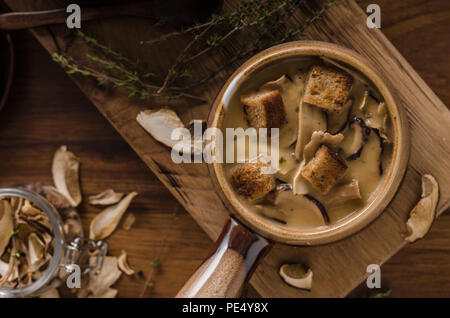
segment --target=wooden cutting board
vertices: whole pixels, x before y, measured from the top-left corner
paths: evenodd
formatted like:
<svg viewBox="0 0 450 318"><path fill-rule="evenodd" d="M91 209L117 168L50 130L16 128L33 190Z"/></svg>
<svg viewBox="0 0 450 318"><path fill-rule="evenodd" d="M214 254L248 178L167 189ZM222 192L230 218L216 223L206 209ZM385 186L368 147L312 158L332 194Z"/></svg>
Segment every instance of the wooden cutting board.
<svg viewBox="0 0 450 318"><path fill-rule="evenodd" d="M319 40L336 43L353 49L371 60L388 81L401 106L405 109L409 119L411 138L411 152L409 165L402 185L386 211L366 229L349 238L326 246L308 247L296 247L276 245L257 270L250 282L263 297L343 297L365 279L367 264L382 264L406 244L403 238L408 213L420 196L420 176L424 173L432 173L439 182L441 189L438 211L440 215L449 208L450 164L450 144L448 139L450 123L450 112L379 30L368 29L366 25L366 15L353 0L341 0L339 5L327 11L326 16L308 29L305 39ZM169 150L150 137L135 121L138 112L156 105L129 99L120 90L100 88L89 77L71 77L98 109L105 116L148 166L168 188L213 240L217 237L228 213L213 188L206 165L200 164L175 165L171 162ZM175 56L173 48L181 44L177 41L154 48L140 45L140 41L155 36L149 29L149 25L145 20L129 19L111 19L82 25L83 31L118 50L130 57L138 57L151 65L167 65L167 61ZM73 43L65 26L34 29L33 33L50 53L57 51L55 38L61 47L71 46L69 53L82 59L90 49L78 41ZM278 275L278 267L285 262L299 262L309 265L314 271L314 285L310 293L287 286ZM69 2L61 0L47 1L5 0L13 11L37 10L62 7ZM210 104L193 106L181 103L175 109L186 123L191 119L207 119ZM200 90L211 103L232 69L222 73Z"/></svg>

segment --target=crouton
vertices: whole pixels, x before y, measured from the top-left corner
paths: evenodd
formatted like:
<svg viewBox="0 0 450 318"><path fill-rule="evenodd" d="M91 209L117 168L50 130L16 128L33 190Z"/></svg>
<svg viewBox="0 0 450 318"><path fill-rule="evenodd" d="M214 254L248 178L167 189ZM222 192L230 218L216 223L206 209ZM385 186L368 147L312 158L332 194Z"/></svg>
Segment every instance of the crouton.
<svg viewBox="0 0 450 318"><path fill-rule="evenodd" d="M347 168L345 161L336 153L327 146L323 144L316 152L314 158L309 161L301 171L301 176L310 182L315 188L324 193L328 192L332 188L339 178L343 175Z"/></svg>
<svg viewBox="0 0 450 318"><path fill-rule="evenodd" d="M263 174L261 169L267 165L259 161L257 162L246 163L239 166L233 171L232 176L232 182L238 193L251 201L259 199L263 197L268 193L275 188L276 184L273 175L267 174Z"/></svg>
<svg viewBox="0 0 450 318"><path fill-rule="evenodd" d="M310 69L305 90L303 101L312 105L331 111L341 111L347 99L350 90L353 84L353 77L350 75L341 71L326 67L315 65Z"/></svg>
<svg viewBox="0 0 450 318"><path fill-rule="evenodd" d="M249 126L256 128L268 128L268 134L270 137L271 128L280 128L285 122L285 111L283 101L281 96L279 90L272 90L270 91L263 91L242 97L241 102L243 105L244 114Z"/></svg>

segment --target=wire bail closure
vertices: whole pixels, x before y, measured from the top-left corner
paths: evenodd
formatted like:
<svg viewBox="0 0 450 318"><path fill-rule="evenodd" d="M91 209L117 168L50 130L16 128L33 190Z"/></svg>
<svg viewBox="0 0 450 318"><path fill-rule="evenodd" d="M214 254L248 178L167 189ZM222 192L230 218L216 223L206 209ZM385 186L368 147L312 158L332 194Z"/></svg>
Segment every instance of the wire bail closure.
<svg viewBox="0 0 450 318"><path fill-rule="evenodd" d="M64 258L64 263L60 265L65 268L69 272L73 272L73 266L82 255L87 252L91 256L96 256L95 262L85 267L82 272L83 275L95 270L94 275L97 275L101 272L108 248L108 244L104 241L95 241L87 238L83 238L77 237L71 242L66 245L66 252Z"/></svg>

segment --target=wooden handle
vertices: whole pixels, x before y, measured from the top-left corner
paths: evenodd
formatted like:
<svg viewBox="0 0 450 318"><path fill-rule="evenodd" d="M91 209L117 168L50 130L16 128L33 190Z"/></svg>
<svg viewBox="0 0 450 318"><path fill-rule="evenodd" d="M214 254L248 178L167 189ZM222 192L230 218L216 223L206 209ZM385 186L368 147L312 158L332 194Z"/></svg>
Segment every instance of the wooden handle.
<svg viewBox="0 0 450 318"><path fill-rule="evenodd" d="M209 256L197 270L176 296L178 298L225 298L238 297L242 294L243 286L252 274L258 263L268 251L271 245L267 240L252 232L241 225L233 219L229 219Z"/></svg>
<svg viewBox="0 0 450 318"><path fill-rule="evenodd" d="M45 11L25 12L8 13L0 15L0 29L7 30L16 30L54 24L62 24L66 23L67 17L71 14L66 12L66 8L62 9L50 10ZM103 18L128 15L144 15L150 19L154 18L155 14L151 8L153 1L148 1L150 2L137 5L123 4L95 7L81 7L81 20L85 21Z"/></svg>

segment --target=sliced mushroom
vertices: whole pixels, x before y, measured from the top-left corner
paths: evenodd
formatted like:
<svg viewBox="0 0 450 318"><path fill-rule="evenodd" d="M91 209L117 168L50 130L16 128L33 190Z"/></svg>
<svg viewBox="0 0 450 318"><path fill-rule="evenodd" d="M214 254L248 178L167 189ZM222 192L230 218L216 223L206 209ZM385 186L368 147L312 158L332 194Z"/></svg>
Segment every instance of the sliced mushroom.
<svg viewBox="0 0 450 318"><path fill-rule="evenodd" d="M309 162L314 156L319 147L323 144L333 147L335 147L341 143L345 136L341 133L333 135L327 132L319 131L315 131L312 135L310 140L308 144L304 148L303 153L303 157L305 164Z"/></svg>
<svg viewBox="0 0 450 318"><path fill-rule="evenodd" d="M5 249L8 245L12 234L14 230L13 213L10 203L6 200L1 200L0 203L0 256L3 255Z"/></svg>
<svg viewBox="0 0 450 318"><path fill-rule="evenodd" d="M326 126L326 120L324 112L320 108L310 105L306 103L300 102L298 118L299 120L299 124L297 141L295 150L295 154L298 160L303 160L303 150L307 143L309 142L314 131L325 131L327 127Z"/></svg>
<svg viewBox="0 0 450 318"><path fill-rule="evenodd" d="M31 233L28 237L27 243L28 251L27 257L29 269L32 272L37 271L41 266L45 264L47 260L45 252L46 248L45 243L40 239L36 233Z"/></svg>
<svg viewBox="0 0 450 318"><path fill-rule="evenodd" d="M82 202L82 198L79 181L79 170L80 160L72 152L68 151L66 146L61 146L56 152L53 159L52 169L53 181L56 188L61 193L67 198L73 207L77 206Z"/></svg>
<svg viewBox="0 0 450 318"><path fill-rule="evenodd" d="M136 272L129 266L127 259L127 253L123 250L122 249L121 254L118 258L118 266L121 271L128 275L132 275Z"/></svg>
<svg viewBox="0 0 450 318"><path fill-rule="evenodd" d="M303 265L299 264L283 264L280 268L279 274L283 279L286 283L294 287L307 290L312 290L313 273L311 269L306 269Z"/></svg>
<svg viewBox="0 0 450 318"><path fill-rule="evenodd" d="M329 192L323 202L326 207L332 206L336 206L341 205L353 200L357 200L361 199L361 195L358 180L354 179L350 183L335 187Z"/></svg>
<svg viewBox="0 0 450 318"><path fill-rule="evenodd" d="M342 132L346 127L350 119L351 112L352 110L353 100L349 99L344 105L341 111L337 112L332 112L326 113L327 115L327 131L331 134L336 134Z"/></svg>
<svg viewBox="0 0 450 318"><path fill-rule="evenodd" d="M186 128L181 120L178 116L175 111L167 108L157 110L146 110L139 113L137 117L137 121L153 138L165 145L172 148L172 147L176 146L178 151L183 152L192 153L193 151L191 143L190 134L188 130L186 132L186 139L182 141L172 140L172 133L175 129Z"/></svg>
<svg viewBox="0 0 450 318"><path fill-rule="evenodd" d="M100 240L105 238L112 234L112 233L116 228L119 223L121 218L127 209L134 197L139 194L135 192L132 192L122 199L120 202L113 206L108 207L96 216L92 221L90 225L90 238L94 240Z"/></svg>
<svg viewBox="0 0 450 318"><path fill-rule="evenodd" d="M17 265L16 267L12 262L7 263L0 260L0 277L2 281L8 281L10 282L15 280L19 277L19 273Z"/></svg>
<svg viewBox="0 0 450 318"><path fill-rule="evenodd" d="M316 199L310 195L296 195L294 194L292 185L288 184L281 184L274 190L267 195L266 198L273 206L268 206L268 211L273 209L279 211L285 220L294 209L298 213L302 213L306 214L309 221L316 226L321 226L329 223L329 217L323 205ZM267 215L268 212L261 211Z"/></svg>
<svg viewBox="0 0 450 318"><path fill-rule="evenodd" d="M360 156L357 160L349 161L347 162L348 168L345 178L350 182L354 179L358 181L361 196L364 201L369 199L370 196L375 190L380 183L382 175L380 172L380 166L382 149L379 137L376 133L371 133L360 154Z"/></svg>
<svg viewBox="0 0 450 318"><path fill-rule="evenodd" d="M433 176L428 174L422 175L422 194L421 198L414 208L410 212L409 218L406 224L409 234L406 238L407 241L412 242L424 237L430 229L436 217L436 209L439 198L439 185Z"/></svg>
<svg viewBox="0 0 450 318"><path fill-rule="evenodd" d="M359 117L353 117L349 123L349 127L351 128L351 132L343 143L342 148L347 161L355 160L360 157L362 150L370 135L371 129L366 126L364 120Z"/></svg>
<svg viewBox="0 0 450 318"><path fill-rule="evenodd" d="M286 149L280 147L279 152L279 168L275 175L277 179L281 180L285 182L290 182L292 179L296 171L296 167L297 167L299 162L296 157L294 151L294 146Z"/></svg>
<svg viewBox="0 0 450 318"><path fill-rule="evenodd" d="M389 116L387 110L385 102L381 102L371 95L366 90L364 102L361 107L365 120L366 126L375 129L379 131L381 137L387 142L389 142L389 139L386 134L386 127Z"/></svg>
<svg viewBox="0 0 450 318"><path fill-rule="evenodd" d="M112 189L108 189L96 195L90 196L88 199L89 204L94 205L110 205L115 204L121 200L124 195L124 193L117 193Z"/></svg>
<svg viewBox="0 0 450 318"><path fill-rule="evenodd" d="M35 207L27 200L25 200L20 212L29 217L35 217L40 216L44 213L43 212ZM44 214L45 216L45 213Z"/></svg>
<svg viewBox="0 0 450 318"><path fill-rule="evenodd" d="M134 223L136 219L134 215L135 214L129 213L126 217L123 223L122 227L127 231L129 231Z"/></svg>
<svg viewBox="0 0 450 318"><path fill-rule="evenodd" d="M89 282L88 289L94 297L98 297L104 294L108 291L111 286L119 279L122 273L118 267L118 261L117 257L107 256L104 258L103 266L101 271L97 276L92 270L89 274ZM90 264L92 265L96 263L97 256L90 257Z"/></svg>
<svg viewBox="0 0 450 318"><path fill-rule="evenodd" d="M4 285L5 283L10 282L18 278L18 273L17 258L15 254L17 250L16 245L17 245L16 241L14 237L12 237L12 248L10 254L8 263L4 263L2 262L0 269L1 278L0 279L0 286Z"/></svg>
<svg viewBox="0 0 450 318"><path fill-rule="evenodd" d="M11 207L13 211L13 214L14 216L19 213L22 208L23 205L25 200L21 197L19 197L13 196L15 197L11 197L10 200Z"/></svg>
<svg viewBox="0 0 450 318"><path fill-rule="evenodd" d="M47 200L51 203L58 209L67 209L72 207L71 203L70 202L67 198L67 197L61 194L55 187L51 186L43 186L42 188L42 192Z"/></svg>
<svg viewBox="0 0 450 318"><path fill-rule="evenodd" d="M297 195L301 195L309 193L311 189L310 183L301 176L302 169L314 156L318 148L323 144L329 145L333 148L340 144L344 139L344 135L340 133L335 135L322 131L315 131L312 135L310 141L306 145L303 150L303 160L299 165L297 169L293 178L293 192Z"/></svg>

